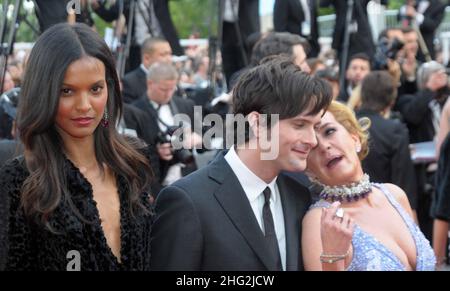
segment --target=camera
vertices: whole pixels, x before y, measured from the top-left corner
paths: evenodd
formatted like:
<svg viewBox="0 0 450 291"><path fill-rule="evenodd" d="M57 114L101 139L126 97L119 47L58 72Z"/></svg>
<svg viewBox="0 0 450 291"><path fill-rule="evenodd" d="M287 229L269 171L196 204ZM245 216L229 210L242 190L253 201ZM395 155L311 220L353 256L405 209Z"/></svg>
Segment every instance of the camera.
<svg viewBox="0 0 450 291"><path fill-rule="evenodd" d="M4 111L11 119L15 119L16 117L17 108L19 100L20 92L21 89L16 87L0 95L0 109Z"/></svg>
<svg viewBox="0 0 450 291"><path fill-rule="evenodd" d="M167 126L167 128L165 132L160 131L158 134L157 138L157 142L162 144L163 143L171 143L171 140L173 136L178 130L183 128L182 123L179 124L181 125L175 126ZM175 159L184 164L190 164L194 162L194 157L190 150L186 149L179 149L174 151L174 155Z"/></svg>
<svg viewBox="0 0 450 291"><path fill-rule="evenodd" d="M398 38L394 38L391 43L386 37L382 37L379 41L376 48L376 52L374 56L374 60L372 66L372 70L388 70L388 59L395 60L398 53L403 47L404 43L400 40Z"/></svg>

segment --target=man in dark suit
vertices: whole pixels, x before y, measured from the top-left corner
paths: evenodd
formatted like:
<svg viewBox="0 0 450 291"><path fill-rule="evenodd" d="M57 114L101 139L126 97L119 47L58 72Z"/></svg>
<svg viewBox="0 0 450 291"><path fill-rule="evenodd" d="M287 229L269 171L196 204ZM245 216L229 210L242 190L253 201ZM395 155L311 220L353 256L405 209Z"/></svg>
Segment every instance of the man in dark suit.
<svg viewBox="0 0 450 291"><path fill-rule="evenodd" d="M219 154L213 162L161 191L156 203L156 215L151 237L151 267L155 270L238 271L303 270L300 239L302 218L311 202L308 190L292 178L279 173L283 171L303 171L306 167L306 160L309 152L317 143L314 129L320 122L322 114L331 101L331 90L324 81L303 72L288 59L276 57L246 72L239 80L233 91L233 100L236 128L245 130L237 132L236 143L228 152Z"/></svg>
<svg viewBox="0 0 450 291"><path fill-rule="evenodd" d="M227 82L228 87L229 87L232 74L249 64L244 62L249 50L245 45L247 38L252 34L260 31L259 4L259 0L221 0L223 3L224 10L222 11L223 15L222 48L221 48L223 63L223 68Z"/></svg>
<svg viewBox="0 0 450 291"><path fill-rule="evenodd" d="M155 145L160 158L159 165L161 167L154 172L159 172L158 180L163 185L167 185L196 169L195 162L187 151L174 151L170 142L171 137L166 134L170 127L179 125L177 117L181 117L183 122L183 127L188 133L184 136L187 140L186 147L190 149L199 145L201 138L192 130L199 127L195 125L194 112L194 104L191 100L183 99L174 95L178 78L178 74L175 68L170 64L157 62L153 64L149 69L147 77L147 92L139 99L132 104L141 110L145 113L144 130L142 137L147 144Z"/></svg>
<svg viewBox="0 0 450 291"><path fill-rule="evenodd" d="M288 32L297 34L307 39L311 48L307 57L317 57L320 51L320 46L318 42L317 6L317 2L309 0L276 0L274 7L274 14L273 18L275 31L282 32Z"/></svg>
<svg viewBox="0 0 450 291"><path fill-rule="evenodd" d="M147 92L147 76L148 69L154 62L163 62L170 63L171 61L172 51L169 44L166 40L159 38L148 38L143 43L141 51L141 63L139 67L128 73L123 77L122 82L123 99L125 103L131 103L142 97Z"/></svg>
<svg viewBox="0 0 450 291"><path fill-rule="evenodd" d="M366 76L362 82L361 93L361 108L357 113L357 117L366 117L370 119L371 123L369 130L369 154L363 161L363 167L365 172L370 175L372 181L383 183L392 183L403 189L407 195L410 203L413 209L417 209L417 187L416 180L411 178L415 175L413 164L410 155L408 130L406 126L397 119L396 120L387 118L395 101L396 95L396 87L393 78L385 71L374 71Z"/></svg>
<svg viewBox="0 0 450 291"><path fill-rule="evenodd" d="M352 21L350 29L351 30L348 57L350 58L353 54L360 53L366 53L371 59L375 52L375 47L368 19L367 6L370 0L354 0L354 4L352 16ZM338 57L341 57L343 49L343 43L346 26L346 15L348 3L346 0L321 0L320 4L321 7L334 6L336 14L336 23L334 28L333 37L332 48L338 52ZM387 5L388 0L381 0L379 4Z"/></svg>

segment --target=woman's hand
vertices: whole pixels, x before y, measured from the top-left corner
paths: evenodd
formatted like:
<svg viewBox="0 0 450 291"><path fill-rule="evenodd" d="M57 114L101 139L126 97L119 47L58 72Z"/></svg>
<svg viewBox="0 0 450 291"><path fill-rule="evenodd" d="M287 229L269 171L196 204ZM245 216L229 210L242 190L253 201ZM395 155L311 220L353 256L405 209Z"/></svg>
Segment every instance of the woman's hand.
<svg viewBox="0 0 450 291"><path fill-rule="evenodd" d="M335 202L328 208L322 208L321 225L321 230L322 252L325 255L334 255L339 256L347 254L350 248L355 225L352 219L340 209L338 213L339 217L335 215L338 210L341 203Z"/></svg>

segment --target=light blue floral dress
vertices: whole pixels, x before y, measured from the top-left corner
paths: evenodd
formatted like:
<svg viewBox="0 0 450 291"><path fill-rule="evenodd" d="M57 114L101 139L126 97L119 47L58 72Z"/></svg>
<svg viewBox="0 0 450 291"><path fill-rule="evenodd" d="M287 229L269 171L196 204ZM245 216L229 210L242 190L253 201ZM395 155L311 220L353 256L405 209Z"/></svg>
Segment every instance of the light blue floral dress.
<svg viewBox="0 0 450 291"><path fill-rule="evenodd" d="M347 270L350 271L404 271L405 267L395 254L386 247L374 237L366 232L356 224L352 240L353 250L352 260ZM416 246L417 256L416 271L430 271L435 270L436 259L433 250L428 241L410 216L397 201L388 190L388 189L381 184L372 183L372 185L380 189L386 196L389 201L402 217L408 228L414 240ZM324 200L320 200L310 207L312 208L323 207L328 207L332 204Z"/></svg>

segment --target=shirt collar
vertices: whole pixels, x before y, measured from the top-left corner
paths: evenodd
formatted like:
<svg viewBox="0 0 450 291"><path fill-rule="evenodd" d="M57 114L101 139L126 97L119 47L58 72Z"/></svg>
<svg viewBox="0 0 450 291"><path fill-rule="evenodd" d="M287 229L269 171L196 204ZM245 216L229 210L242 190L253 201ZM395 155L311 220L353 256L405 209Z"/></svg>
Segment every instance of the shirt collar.
<svg viewBox="0 0 450 291"><path fill-rule="evenodd" d="M153 109L158 109L159 106L160 108L160 104L159 104L154 101L150 99L149 100L150 104L155 108Z"/></svg>
<svg viewBox="0 0 450 291"><path fill-rule="evenodd" d="M227 154L225 155L225 159L228 163L237 177L248 198L251 203L259 197L262 193L266 187L269 187L272 193L271 197L271 201L276 204L275 185L276 181L277 177L276 177L268 184L252 172L242 161L237 154L233 145L229 150Z"/></svg>
<svg viewBox="0 0 450 291"><path fill-rule="evenodd" d="M144 66L145 65L141 63L140 66L140 68L144 71L147 76L148 73L148 69Z"/></svg>

